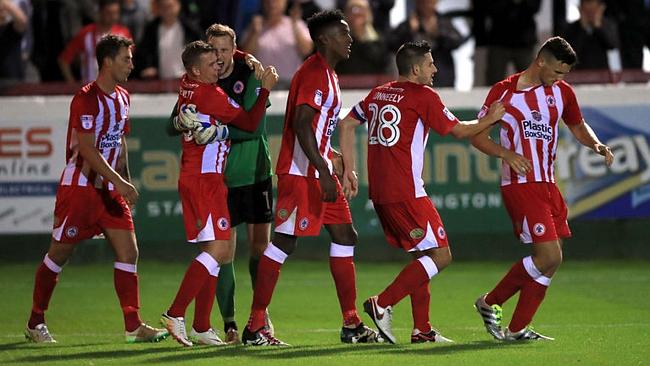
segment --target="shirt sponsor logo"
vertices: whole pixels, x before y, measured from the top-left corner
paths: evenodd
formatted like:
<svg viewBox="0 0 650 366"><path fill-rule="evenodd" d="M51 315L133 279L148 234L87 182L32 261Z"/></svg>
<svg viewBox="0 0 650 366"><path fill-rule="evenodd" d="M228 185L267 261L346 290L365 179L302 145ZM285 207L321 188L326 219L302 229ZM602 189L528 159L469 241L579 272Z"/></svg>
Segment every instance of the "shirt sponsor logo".
<svg viewBox="0 0 650 366"><path fill-rule="evenodd" d="M336 118L330 118L328 121L328 123L326 129L326 134L327 136L331 136L336 128L338 123L338 119Z"/></svg>
<svg viewBox="0 0 650 366"><path fill-rule="evenodd" d="M543 122L539 122L528 120L523 120L522 125L525 139L540 139L549 142L553 140L553 130L551 126ZM533 111L533 118L535 118L535 112L540 116L540 120L542 115L535 111Z"/></svg>
<svg viewBox="0 0 650 366"><path fill-rule="evenodd" d="M409 234L409 236L413 239L419 239L423 237L424 237L424 230L421 228L416 228L412 230L411 230Z"/></svg>
<svg viewBox="0 0 650 366"><path fill-rule="evenodd" d="M546 230L545 225L541 223L536 223L533 227L533 231L536 236L541 236L545 234Z"/></svg>
<svg viewBox="0 0 650 366"><path fill-rule="evenodd" d="M316 90L314 96L314 103L319 106L321 106L322 102L322 100L323 92L320 90Z"/></svg>
<svg viewBox="0 0 650 366"><path fill-rule="evenodd" d="M233 91L237 94L239 94L243 92L244 88L244 84L243 82L238 80L238 81L235 82L233 86Z"/></svg>
<svg viewBox="0 0 650 366"><path fill-rule="evenodd" d="M100 149L104 149L119 148L121 145L121 140L122 134L120 133L111 133L104 135L101 139L98 148Z"/></svg>
<svg viewBox="0 0 650 366"><path fill-rule="evenodd" d="M454 121L456 118L454 114L446 107L444 107L443 112L447 118L451 121Z"/></svg>
<svg viewBox="0 0 650 366"><path fill-rule="evenodd" d="M81 120L82 128L87 130L88 129L92 128L94 119L94 116L90 115L82 115L80 119Z"/></svg>

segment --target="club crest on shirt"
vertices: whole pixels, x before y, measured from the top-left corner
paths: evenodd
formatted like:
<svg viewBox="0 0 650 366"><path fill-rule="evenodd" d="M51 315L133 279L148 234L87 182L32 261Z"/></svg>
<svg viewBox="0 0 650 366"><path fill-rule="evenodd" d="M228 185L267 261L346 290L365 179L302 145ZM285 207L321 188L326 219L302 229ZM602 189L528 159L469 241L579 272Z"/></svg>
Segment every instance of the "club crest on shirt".
<svg viewBox="0 0 650 366"><path fill-rule="evenodd" d="M300 220L299 225L299 229L304 231L305 230L306 230L309 225L309 221L308 218L304 217Z"/></svg>
<svg viewBox="0 0 650 366"><path fill-rule="evenodd" d="M314 103L319 106L321 106L322 102L323 91L317 89L315 92L314 97Z"/></svg>
<svg viewBox="0 0 650 366"><path fill-rule="evenodd" d="M437 232L438 236L440 239L444 239L446 237L446 233L443 227L441 225L439 228L438 226Z"/></svg>
<svg viewBox="0 0 650 366"><path fill-rule="evenodd" d="M235 82L233 86L233 91L237 94L239 94L243 92L244 88L244 83L241 81L239 80Z"/></svg>
<svg viewBox="0 0 650 366"><path fill-rule="evenodd" d="M409 234L409 236L413 239L419 239L423 237L424 237L424 230L421 228L416 228L412 230L411 230Z"/></svg>
<svg viewBox="0 0 650 366"><path fill-rule="evenodd" d="M80 119L81 120L82 128L84 129L88 129L92 128L94 117L93 115L82 115Z"/></svg>
<svg viewBox="0 0 650 366"><path fill-rule="evenodd" d="M229 227L229 222L227 218L223 217L222 217L217 220L217 225L220 230L223 231L227 230Z"/></svg>
<svg viewBox="0 0 650 366"><path fill-rule="evenodd" d="M278 217L283 220L285 220L287 219L289 215L287 210L285 209L280 209L278 212Z"/></svg>
<svg viewBox="0 0 650 366"><path fill-rule="evenodd" d="M548 106L553 107L555 106L555 98L552 96L550 95L546 97L546 101L548 105Z"/></svg>
<svg viewBox="0 0 650 366"><path fill-rule="evenodd" d="M452 112L446 107L444 107L443 112L447 118L451 121L455 120L456 118Z"/></svg>
<svg viewBox="0 0 650 366"><path fill-rule="evenodd" d="M531 113L533 119L538 122L542 120L542 116L540 112L535 110L532 110Z"/></svg>
<svg viewBox="0 0 650 366"><path fill-rule="evenodd" d="M73 238L77 236L78 232L78 228L75 226L70 226L72 227L68 227L65 232L67 237L69 238Z"/></svg>
<svg viewBox="0 0 650 366"><path fill-rule="evenodd" d="M533 227L533 231L536 236L541 236L545 234L546 230L545 225L541 223L536 223Z"/></svg>

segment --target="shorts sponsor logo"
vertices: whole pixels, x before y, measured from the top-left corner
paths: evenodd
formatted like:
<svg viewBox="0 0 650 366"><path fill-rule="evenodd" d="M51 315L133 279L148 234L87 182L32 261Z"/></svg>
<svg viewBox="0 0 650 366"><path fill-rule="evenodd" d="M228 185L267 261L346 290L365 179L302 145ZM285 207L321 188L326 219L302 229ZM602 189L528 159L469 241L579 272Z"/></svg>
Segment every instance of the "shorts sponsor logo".
<svg viewBox="0 0 650 366"><path fill-rule="evenodd" d="M314 97L314 102L317 106L321 106L322 102L323 91L317 89L315 92Z"/></svg>
<svg viewBox="0 0 650 366"><path fill-rule="evenodd" d="M446 233L443 227L441 225L437 230L437 234L440 239L444 239L446 237Z"/></svg>
<svg viewBox="0 0 650 366"><path fill-rule="evenodd" d="M549 107L554 107L556 103L555 104L555 99L554 97L549 95L549 96L546 97L546 101Z"/></svg>
<svg viewBox="0 0 650 366"><path fill-rule="evenodd" d="M237 94L239 94L243 92L244 88L244 83L241 81L239 80L235 82L233 86L233 91Z"/></svg>
<svg viewBox="0 0 650 366"><path fill-rule="evenodd" d="M299 223L299 229L304 231L305 230L306 230L309 225L309 220L305 217L301 219Z"/></svg>
<svg viewBox="0 0 650 366"><path fill-rule="evenodd" d="M227 230L229 227L229 222L227 218L223 217L222 217L217 220L217 225L220 230L223 231Z"/></svg>
<svg viewBox="0 0 650 366"><path fill-rule="evenodd" d="M411 230L409 234L409 236L413 239L419 239L423 237L424 237L424 230L421 228L416 228L412 230Z"/></svg>
<svg viewBox="0 0 650 366"><path fill-rule="evenodd" d="M285 209L280 209L278 212L278 217L283 220L286 220L288 218L289 214L287 210Z"/></svg>
<svg viewBox="0 0 650 366"><path fill-rule="evenodd" d="M541 223L536 223L533 227L533 231L536 236L541 236L545 234L546 230L545 225Z"/></svg>
<svg viewBox="0 0 650 366"><path fill-rule="evenodd" d="M77 236L78 232L78 228L75 226L70 226L72 227L68 227L65 232L67 237L69 238L73 238Z"/></svg>
<svg viewBox="0 0 650 366"><path fill-rule="evenodd" d="M87 130L88 129L92 128L94 117L95 116L89 115L82 115L80 119L81 120L82 128Z"/></svg>

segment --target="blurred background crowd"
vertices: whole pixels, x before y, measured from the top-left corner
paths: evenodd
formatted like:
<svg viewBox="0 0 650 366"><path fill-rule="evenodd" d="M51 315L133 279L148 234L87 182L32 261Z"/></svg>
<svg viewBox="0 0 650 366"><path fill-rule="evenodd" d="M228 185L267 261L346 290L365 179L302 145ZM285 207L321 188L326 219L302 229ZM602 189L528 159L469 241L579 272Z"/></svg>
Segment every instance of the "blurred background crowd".
<svg viewBox="0 0 650 366"><path fill-rule="evenodd" d="M337 65L338 75L356 77L371 84L394 75L393 54L401 44L407 41L426 39L432 44L433 56L439 71L435 79L436 87L454 87L465 91L473 86L490 85L510 73L522 70L528 66L538 45L548 35L562 35L574 46L579 58L578 70L595 70L607 75L624 70L650 71L650 59L647 48L650 44L650 0L338 0L0 0L0 85L5 87L23 83L71 82L78 83L93 80L98 72L93 50L96 41L107 33L124 35L135 40L133 80L175 80L184 73L180 56L185 43L202 38L205 29L214 22L229 25L237 32L237 47L255 55L262 63L276 65L283 86L287 87L299 64L314 50L306 25L306 19L321 9L338 8L344 12L354 38L350 59Z"/></svg>

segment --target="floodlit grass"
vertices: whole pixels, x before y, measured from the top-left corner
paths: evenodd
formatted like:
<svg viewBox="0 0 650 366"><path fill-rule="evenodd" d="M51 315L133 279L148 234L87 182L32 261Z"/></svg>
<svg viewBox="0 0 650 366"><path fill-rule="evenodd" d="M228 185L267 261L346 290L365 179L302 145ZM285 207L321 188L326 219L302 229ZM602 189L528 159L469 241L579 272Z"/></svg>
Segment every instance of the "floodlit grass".
<svg viewBox="0 0 650 366"><path fill-rule="evenodd" d="M283 269L270 309L278 337L294 346L285 348L254 348L241 346L184 348L170 339L157 344L128 345L123 342L122 319L113 287L111 263L67 266L62 274L47 315L48 326L59 343L50 346L25 343L22 333L30 310L35 265L0 265L0 364L104 365L166 364L171 365L255 365L259 364L296 365L521 365L641 365L650 363L650 307L647 299L650 292L650 264L645 262L568 262L560 269L534 322L536 329L542 333L556 338L556 342L537 342L505 344L490 340L472 306L475 299L494 285L509 267L510 263L454 263L431 282L431 324L457 343L446 345L408 343L412 325L409 300L405 299L395 307L394 328L400 344L346 345L339 343L340 313L327 262L302 262L289 260ZM146 258L139 266L141 289L142 317L152 325L158 325L159 316L169 305L178 288L186 265L175 263L146 262ZM358 281L358 307L366 297L382 290L401 269L402 264L363 263L357 263ZM241 329L247 320L251 297L246 260L237 263L237 319ZM508 321L515 303L515 298L504 306L504 317ZM215 303L213 325L217 330L223 327ZM191 321L193 311L190 307L187 316ZM363 314L367 325L373 323Z"/></svg>

